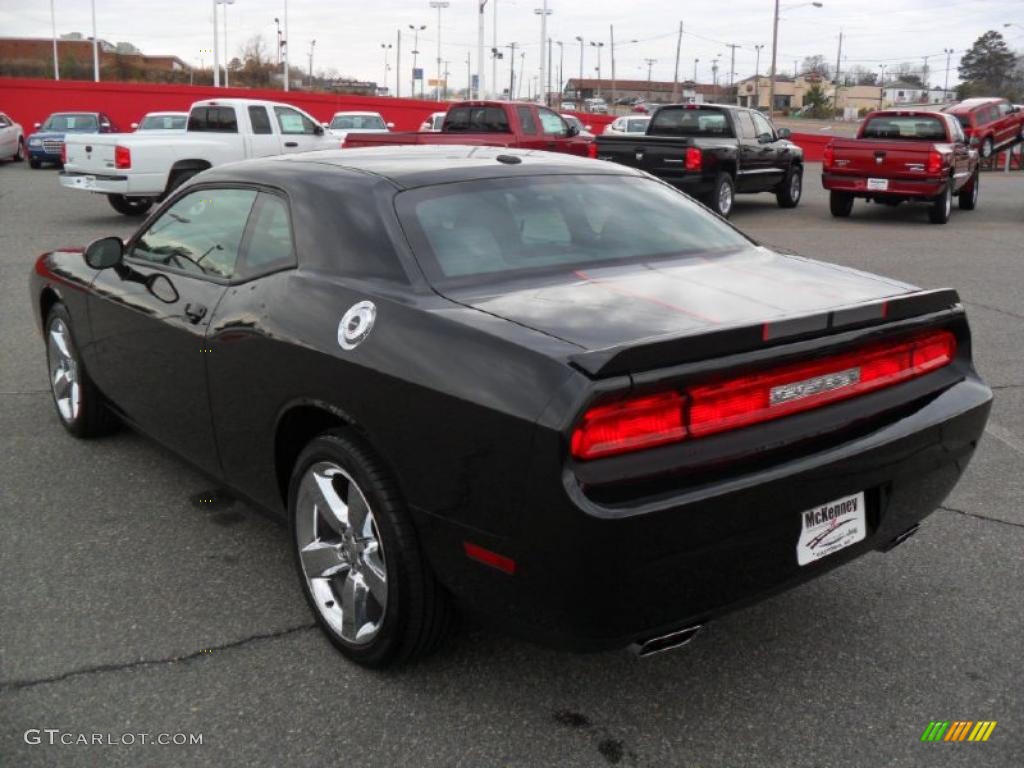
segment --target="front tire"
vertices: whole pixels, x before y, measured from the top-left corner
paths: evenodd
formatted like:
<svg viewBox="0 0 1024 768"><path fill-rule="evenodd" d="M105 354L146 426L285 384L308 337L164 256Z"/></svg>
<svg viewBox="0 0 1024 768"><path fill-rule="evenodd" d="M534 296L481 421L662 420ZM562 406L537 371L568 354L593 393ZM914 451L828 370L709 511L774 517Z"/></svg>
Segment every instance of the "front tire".
<svg viewBox="0 0 1024 768"><path fill-rule="evenodd" d="M830 192L830 211L833 217L844 218L851 216L854 203L854 196L849 193L834 190Z"/></svg>
<svg viewBox="0 0 1024 768"><path fill-rule="evenodd" d="M365 667L382 668L429 653L448 634L454 618L450 597L437 582L420 548L418 537L395 481L369 447L359 438L346 431L332 431L313 440L300 455L292 474L288 494L296 562L303 590L317 620L329 639L347 658Z"/></svg>
<svg viewBox="0 0 1024 768"><path fill-rule="evenodd" d="M154 202L152 198L127 197L120 194L108 194L107 199L113 209L119 213L128 216L141 216L146 214L151 208Z"/></svg>
<svg viewBox="0 0 1024 768"><path fill-rule="evenodd" d="M961 190L958 196L958 205L961 210L975 210L979 196L980 180L980 172L976 170L971 180L965 188Z"/></svg>
<svg viewBox="0 0 1024 768"><path fill-rule="evenodd" d="M801 166L797 165L791 165L782 182L776 191L777 202L780 208L794 208L798 205L802 195L802 182L803 170Z"/></svg>
<svg viewBox="0 0 1024 768"><path fill-rule="evenodd" d="M51 309L45 321L45 334L48 369L51 391L58 416L63 426L73 435L79 438L91 438L106 434L116 428L117 421L107 408L102 395L92 382L80 357L73 332L70 314L62 303L57 303Z"/></svg>
<svg viewBox="0 0 1024 768"><path fill-rule="evenodd" d="M735 186L732 177L727 173L720 173L716 180L711 193L707 200L707 205L715 212L724 218L728 218L733 208L735 196Z"/></svg>
<svg viewBox="0 0 1024 768"><path fill-rule="evenodd" d="M934 200L929 210L929 219L932 224L946 224L951 216L952 206L952 179L950 179L947 184L943 193Z"/></svg>

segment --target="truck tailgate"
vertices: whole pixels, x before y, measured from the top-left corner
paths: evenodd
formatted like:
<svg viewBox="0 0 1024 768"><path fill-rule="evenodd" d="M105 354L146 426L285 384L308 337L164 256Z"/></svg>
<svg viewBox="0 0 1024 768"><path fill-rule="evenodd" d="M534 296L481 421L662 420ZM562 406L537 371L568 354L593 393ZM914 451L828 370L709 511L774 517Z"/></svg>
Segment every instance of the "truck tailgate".
<svg viewBox="0 0 1024 768"><path fill-rule="evenodd" d="M685 167L686 150L695 144L692 139L682 138L649 136L641 137L600 136L595 139L597 146L597 158L636 168L657 175L682 171Z"/></svg>
<svg viewBox="0 0 1024 768"><path fill-rule="evenodd" d="M65 170L75 172L106 174L115 170L115 150L119 134L90 134L79 136L68 135L65 140L66 156Z"/></svg>
<svg viewBox="0 0 1024 768"><path fill-rule="evenodd" d="M835 140L832 145L835 160L830 172L845 174L894 178L921 178L921 172L926 168L929 154L935 146L931 141L876 141L859 139L861 140Z"/></svg>

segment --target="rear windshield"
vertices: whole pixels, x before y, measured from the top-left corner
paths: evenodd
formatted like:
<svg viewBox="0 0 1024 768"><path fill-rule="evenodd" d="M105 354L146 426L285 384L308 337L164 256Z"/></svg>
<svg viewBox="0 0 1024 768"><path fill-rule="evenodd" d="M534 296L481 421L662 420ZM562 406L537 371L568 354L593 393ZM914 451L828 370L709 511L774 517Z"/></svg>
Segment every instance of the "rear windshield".
<svg viewBox="0 0 1024 768"><path fill-rule="evenodd" d="M734 251L750 245L746 238L682 194L656 181L637 177L586 175L560 175L487 180L440 185L401 193L397 198L399 215L419 261L427 275L434 281L529 274L533 272L565 272L607 262L634 263L661 257Z"/></svg>
<svg viewBox="0 0 1024 768"><path fill-rule="evenodd" d="M384 121L379 115L347 115L343 116L335 116L332 120L329 127L332 129L353 130L385 130L386 126Z"/></svg>
<svg viewBox="0 0 1024 768"><path fill-rule="evenodd" d="M725 113L721 110L709 108L675 107L666 107L658 110L651 120L647 132L652 135L683 136L733 137L733 132Z"/></svg>
<svg viewBox="0 0 1024 768"><path fill-rule="evenodd" d="M185 130L188 117L184 115L151 115L145 117L139 126L139 130Z"/></svg>
<svg viewBox="0 0 1024 768"><path fill-rule="evenodd" d="M443 125L443 130L449 132L510 132L510 126L504 109L500 107L453 107L447 112Z"/></svg>
<svg viewBox="0 0 1024 768"><path fill-rule="evenodd" d="M876 139L897 140L901 139L942 141L946 141L946 128L942 119L938 117L915 115L907 116L883 115L870 118L866 122L863 129L862 137L866 139Z"/></svg>
<svg viewBox="0 0 1024 768"><path fill-rule="evenodd" d="M54 114L49 117L41 130L48 131L71 132L98 132L97 116L90 114Z"/></svg>
<svg viewBox="0 0 1024 768"><path fill-rule="evenodd" d="M187 130L191 132L216 132L237 133L237 122L235 111L232 107L220 106L212 106L208 107L196 107L191 110L188 121Z"/></svg>

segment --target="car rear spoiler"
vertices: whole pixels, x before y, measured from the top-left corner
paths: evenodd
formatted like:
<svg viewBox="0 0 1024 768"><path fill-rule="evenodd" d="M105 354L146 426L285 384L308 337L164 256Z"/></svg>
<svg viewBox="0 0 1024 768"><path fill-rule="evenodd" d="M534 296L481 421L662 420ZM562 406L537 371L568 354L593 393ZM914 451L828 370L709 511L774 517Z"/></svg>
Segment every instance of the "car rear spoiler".
<svg viewBox="0 0 1024 768"><path fill-rule="evenodd" d="M749 351L812 336L826 335L868 326L879 325L955 309L960 305L959 294L951 288L916 292L869 303L845 307L821 313L679 336L655 337L635 343L580 353L570 357L571 364L593 379L647 370Z"/></svg>

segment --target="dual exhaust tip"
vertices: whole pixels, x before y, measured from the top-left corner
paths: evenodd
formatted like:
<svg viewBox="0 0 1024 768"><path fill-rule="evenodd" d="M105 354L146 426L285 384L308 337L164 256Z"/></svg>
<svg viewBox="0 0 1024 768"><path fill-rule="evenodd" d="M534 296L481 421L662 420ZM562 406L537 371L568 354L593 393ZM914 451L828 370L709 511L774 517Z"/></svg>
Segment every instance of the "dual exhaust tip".
<svg viewBox="0 0 1024 768"><path fill-rule="evenodd" d="M653 637L633 643L629 647L630 652L641 658L680 648L687 645L703 631L705 625L696 625Z"/></svg>

